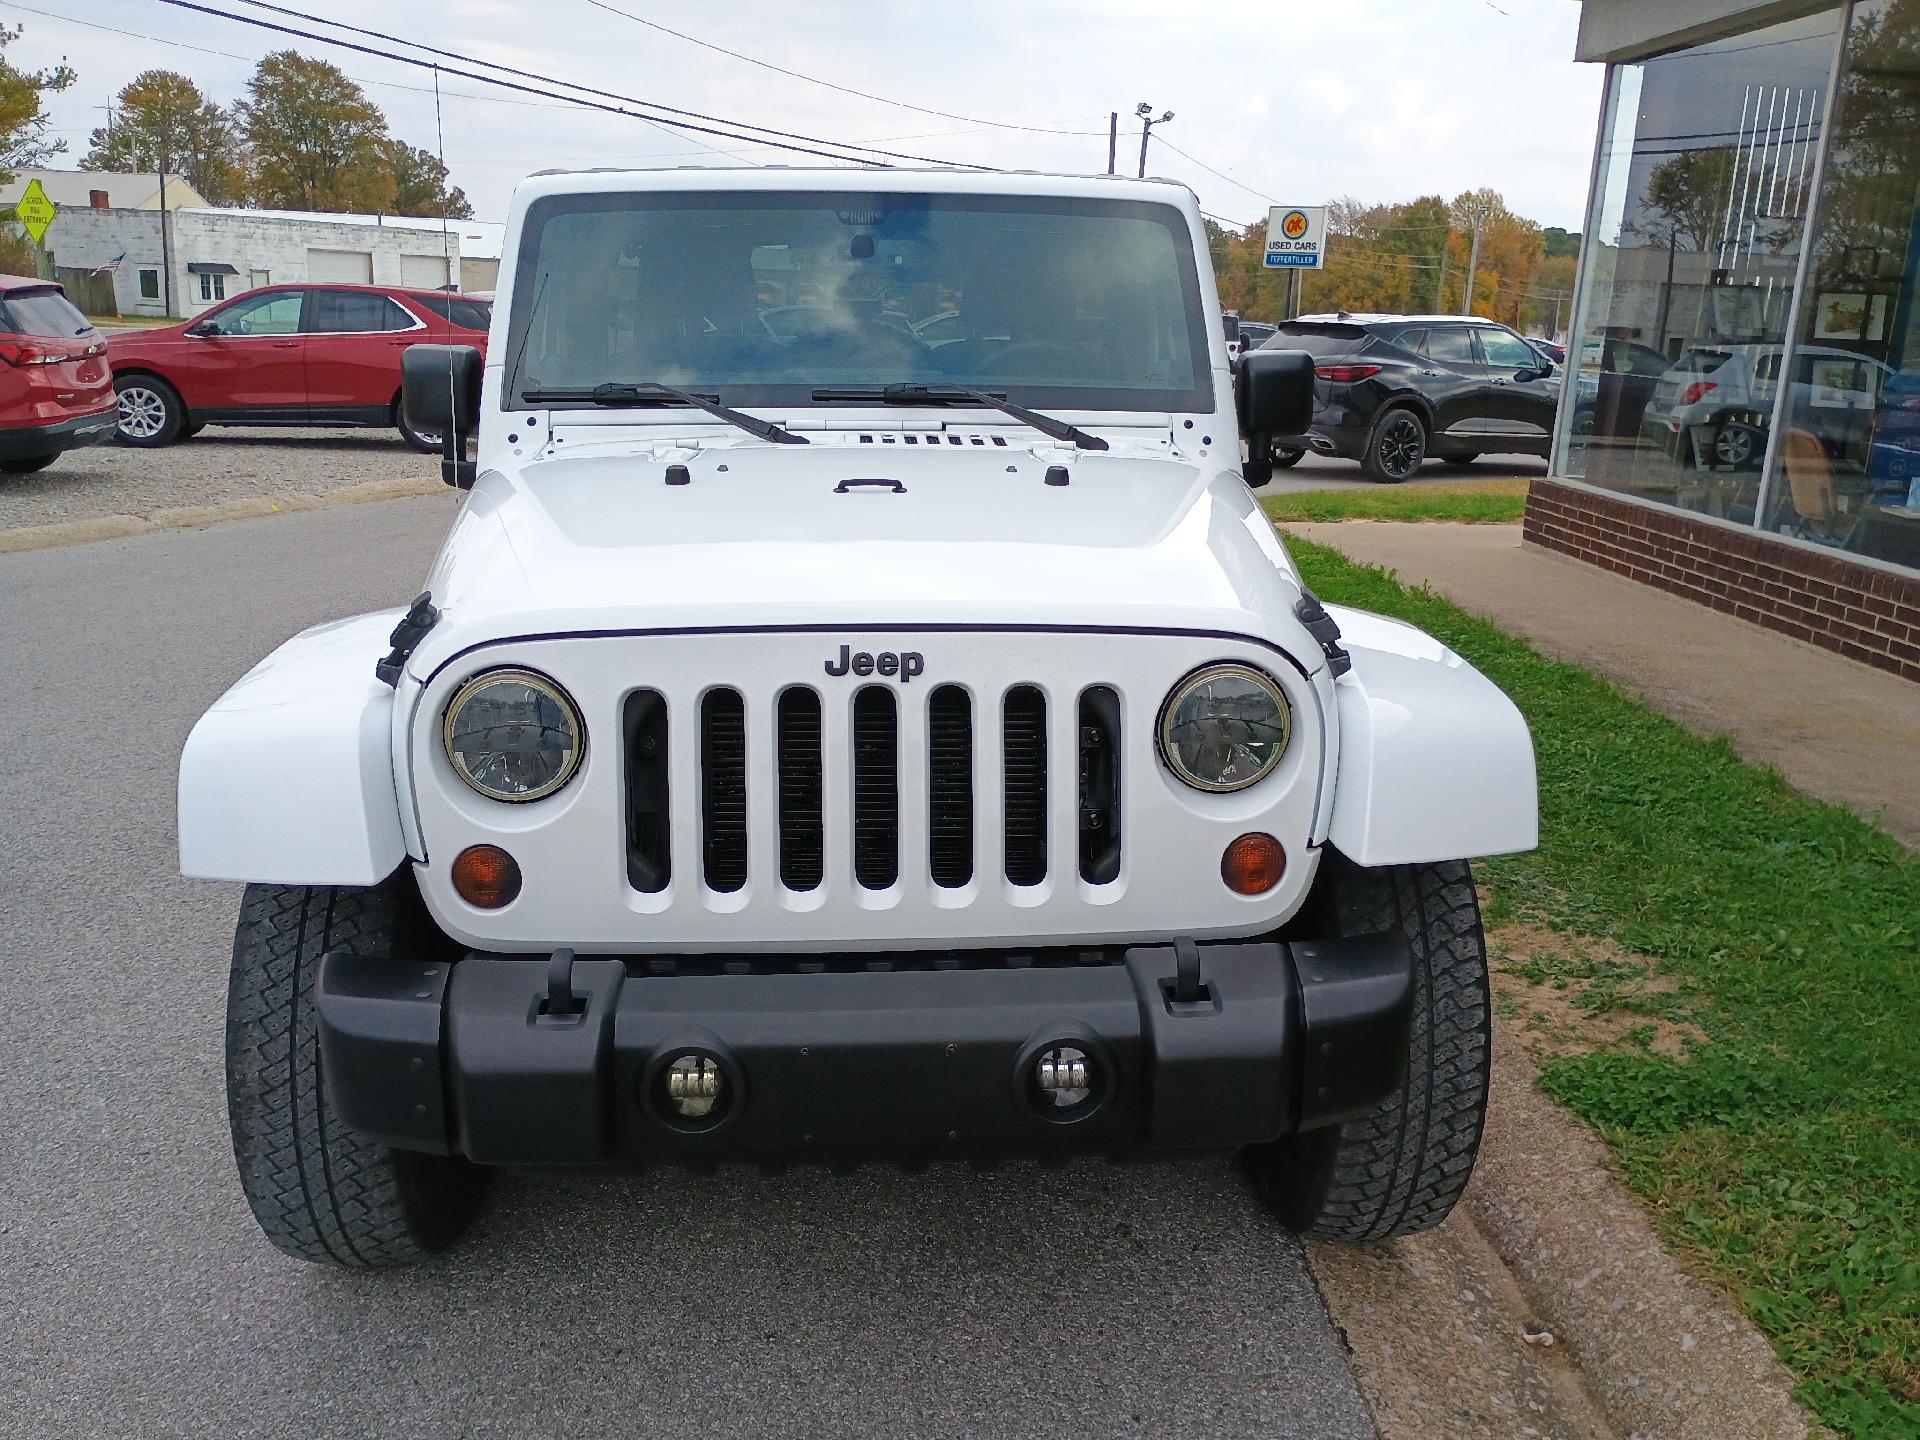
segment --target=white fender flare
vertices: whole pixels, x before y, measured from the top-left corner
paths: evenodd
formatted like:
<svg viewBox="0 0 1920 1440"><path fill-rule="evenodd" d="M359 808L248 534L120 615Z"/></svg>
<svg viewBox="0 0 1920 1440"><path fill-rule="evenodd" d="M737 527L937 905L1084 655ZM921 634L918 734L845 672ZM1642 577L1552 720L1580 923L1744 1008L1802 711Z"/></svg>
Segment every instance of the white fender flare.
<svg viewBox="0 0 1920 1440"><path fill-rule="evenodd" d="M1365 866L1427 862L1530 850L1538 844L1538 798L1534 753L1527 724L1512 700L1457 654L1413 626L1368 612L1328 605L1353 666L1335 685L1340 734L1330 833L1331 842L1351 860Z"/></svg>
<svg viewBox="0 0 1920 1440"><path fill-rule="evenodd" d="M374 669L403 610L389 610L317 626L291 638L238 681L195 723L181 757L178 793L179 854L182 874L202 878L302 885L371 885L391 875L406 855L393 762L393 690L375 678Z"/></svg>

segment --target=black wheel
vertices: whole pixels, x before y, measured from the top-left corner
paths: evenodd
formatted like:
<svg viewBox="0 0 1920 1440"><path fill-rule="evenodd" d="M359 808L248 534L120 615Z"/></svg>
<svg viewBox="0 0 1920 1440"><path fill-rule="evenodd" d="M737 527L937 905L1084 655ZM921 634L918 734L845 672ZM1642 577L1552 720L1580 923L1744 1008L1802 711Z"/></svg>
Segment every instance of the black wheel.
<svg viewBox="0 0 1920 1440"><path fill-rule="evenodd" d="M50 466L58 456L58 452L0 462L0 472L11 474L27 474L37 472Z"/></svg>
<svg viewBox="0 0 1920 1440"><path fill-rule="evenodd" d="M1297 465L1307 452L1302 449L1287 447L1276 447L1273 456L1273 466L1277 469L1289 468Z"/></svg>
<svg viewBox="0 0 1920 1440"><path fill-rule="evenodd" d="M172 443L179 437L185 422L185 409L177 392L167 382L149 374L135 372L114 378L119 404L117 437L122 444L142 448L155 448Z"/></svg>
<svg viewBox="0 0 1920 1440"><path fill-rule="evenodd" d="M1594 409L1590 406L1577 409L1571 423L1571 433L1576 436L1589 437L1595 434L1596 420Z"/></svg>
<svg viewBox="0 0 1920 1440"><path fill-rule="evenodd" d="M229 1119L241 1185L258 1225L277 1248L299 1259L356 1268L403 1265L450 1244L465 1230L483 1192L487 1172L460 1160L392 1150L345 1128L331 1113L321 1070L313 989L320 959L328 949L351 947L363 953L391 953L414 932L420 902L405 874L374 889L249 885L242 902L230 975L226 1036Z"/></svg>
<svg viewBox="0 0 1920 1440"><path fill-rule="evenodd" d="M1339 936L1374 934L1398 928L1413 949L1415 992L1406 1077L1398 1091L1364 1117L1248 1150L1244 1158L1257 1190L1289 1228L1318 1237L1358 1241L1383 1239L1430 1229L1443 1221L1464 1191L1478 1152L1486 1109L1490 1068L1491 1012L1485 942L1468 865L1460 862L1363 869L1330 852L1316 885L1315 912Z"/></svg>
<svg viewBox="0 0 1920 1440"><path fill-rule="evenodd" d="M1411 409L1399 408L1384 413L1375 423L1361 462L1364 473L1371 479L1383 483L1400 483L1416 473L1426 456L1427 430L1419 415Z"/></svg>
<svg viewBox="0 0 1920 1440"><path fill-rule="evenodd" d="M439 454L443 447L442 437L439 433L421 429L413 425L406 413L403 402L395 401L394 416L396 427L404 441L414 450L422 453Z"/></svg>

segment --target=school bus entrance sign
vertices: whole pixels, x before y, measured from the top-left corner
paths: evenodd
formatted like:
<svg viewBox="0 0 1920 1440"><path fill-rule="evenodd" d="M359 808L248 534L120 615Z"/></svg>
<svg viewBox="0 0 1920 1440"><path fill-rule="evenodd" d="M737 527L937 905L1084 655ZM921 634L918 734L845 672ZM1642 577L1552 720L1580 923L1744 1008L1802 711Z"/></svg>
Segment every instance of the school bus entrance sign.
<svg viewBox="0 0 1920 1440"><path fill-rule="evenodd" d="M1274 206L1270 212L1266 234L1265 268L1324 268L1325 258L1327 208L1323 206Z"/></svg>

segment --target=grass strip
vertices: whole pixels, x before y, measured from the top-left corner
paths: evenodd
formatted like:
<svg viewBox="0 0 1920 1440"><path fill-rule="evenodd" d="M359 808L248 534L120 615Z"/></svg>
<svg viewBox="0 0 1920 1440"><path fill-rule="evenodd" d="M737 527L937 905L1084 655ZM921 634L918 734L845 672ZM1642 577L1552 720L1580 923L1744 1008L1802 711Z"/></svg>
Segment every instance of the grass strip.
<svg viewBox="0 0 1920 1440"><path fill-rule="evenodd" d="M1543 657L1527 644L1437 596L1325 547L1290 539L1289 548L1321 598L1405 618L1460 652L1516 700L1532 727L1541 778L1542 840L1538 851L1475 866L1490 891L1489 922L1523 922L1608 941L1651 959L1694 1038L1678 1058L1635 1043L1633 1032L1547 1064L1542 1088L1600 1130L1625 1178L1674 1248L1735 1293L1798 1380L1798 1398L1840 1433L1873 1439L1920 1436L1920 900L1920 858L1846 810L1802 796L1772 770L1742 762L1727 739L1697 736L1591 672Z"/></svg>
<svg viewBox="0 0 1920 1440"><path fill-rule="evenodd" d="M1519 477L1494 480L1421 485L1296 492L1263 497L1262 503L1270 517L1277 521L1320 522L1358 519L1492 524L1519 523L1522 518L1528 481Z"/></svg>

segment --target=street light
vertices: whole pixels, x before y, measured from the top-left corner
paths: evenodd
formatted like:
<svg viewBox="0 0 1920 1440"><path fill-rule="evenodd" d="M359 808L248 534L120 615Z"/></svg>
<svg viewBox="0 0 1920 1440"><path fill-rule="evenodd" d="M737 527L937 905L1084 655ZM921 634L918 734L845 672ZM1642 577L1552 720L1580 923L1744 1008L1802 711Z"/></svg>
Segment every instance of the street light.
<svg viewBox="0 0 1920 1440"><path fill-rule="evenodd" d="M1142 120L1142 136L1139 160L1138 178L1144 178L1150 132L1154 125L1167 123L1174 119L1174 113L1169 109L1157 117L1152 116L1153 106L1147 102L1140 102L1136 107L1135 114Z"/></svg>

